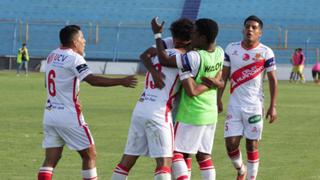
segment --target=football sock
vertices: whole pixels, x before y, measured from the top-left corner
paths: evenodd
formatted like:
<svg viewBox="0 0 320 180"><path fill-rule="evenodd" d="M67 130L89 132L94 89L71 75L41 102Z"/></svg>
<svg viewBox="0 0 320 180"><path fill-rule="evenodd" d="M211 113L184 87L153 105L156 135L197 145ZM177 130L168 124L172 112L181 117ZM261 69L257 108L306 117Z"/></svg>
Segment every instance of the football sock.
<svg viewBox="0 0 320 180"><path fill-rule="evenodd" d="M200 162L198 162L201 173L202 179L205 180L215 180L216 174L216 172L212 161L211 158L209 158Z"/></svg>
<svg viewBox="0 0 320 180"><path fill-rule="evenodd" d="M241 153L239 149L236 149L236 150L229 152L228 151L228 155L234 167L238 170L240 174L243 174L245 170L245 168L243 164L242 157Z"/></svg>
<svg viewBox="0 0 320 180"><path fill-rule="evenodd" d="M187 180L188 178L188 169L185 161L184 158L183 154L179 153L174 153L172 165L172 167L174 179L179 180Z"/></svg>
<svg viewBox="0 0 320 180"><path fill-rule="evenodd" d="M97 177L97 172L96 168L91 168L93 169L83 170L82 171L83 180L95 180L99 179Z"/></svg>
<svg viewBox="0 0 320 180"><path fill-rule="evenodd" d="M155 170L154 179L155 180L171 180L171 169L172 168L168 167L163 166L163 167L158 168Z"/></svg>
<svg viewBox="0 0 320 180"><path fill-rule="evenodd" d="M258 172L259 164L259 154L258 150L251 152L247 151L248 164L247 165L248 173L247 175L248 179L253 180L255 180Z"/></svg>
<svg viewBox="0 0 320 180"><path fill-rule="evenodd" d="M51 167L42 167L39 169L38 176L38 180L52 180L53 170L53 168Z"/></svg>
<svg viewBox="0 0 320 180"><path fill-rule="evenodd" d="M188 172L188 176L190 180L191 178L191 174L192 170L191 172L192 166L192 158L186 158L185 161L187 166Z"/></svg>
<svg viewBox="0 0 320 180"><path fill-rule="evenodd" d="M129 174L129 170L121 165L122 164L118 164L116 168L115 168L111 179L114 180L127 180L128 174Z"/></svg>

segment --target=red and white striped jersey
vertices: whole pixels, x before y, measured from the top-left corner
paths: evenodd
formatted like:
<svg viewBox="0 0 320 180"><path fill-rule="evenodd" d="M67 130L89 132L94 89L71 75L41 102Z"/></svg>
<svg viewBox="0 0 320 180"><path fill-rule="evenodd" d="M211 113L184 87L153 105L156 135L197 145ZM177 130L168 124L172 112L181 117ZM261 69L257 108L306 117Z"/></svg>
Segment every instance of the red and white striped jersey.
<svg viewBox="0 0 320 180"><path fill-rule="evenodd" d="M55 126L66 127L72 127L79 126L85 124L84 118L82 114L78 97L79 93L79 87L80 81L84 79L87 75L92 74L88 67L85 60L82 56L75 52L71 49L66 49L58 48L50 53L47 58L46 71L46 79L47 99L44 116L44 124Z"/></svg>
<svg viewBox="0 0 320 180"><path fill-rule="evenodd" d="M230 71L231 75L230 80L231 84L230 89L231 94L229 104L231 106L239 106L246 107L250 106L261 107L263 106L263 72L266 71L268 72L276 70L274 54L272 50L268 47L260 43L259 45L251 49L244 49L240 41L234 43L230 43L225 50L225 57L224 66L230 67Z"/></svg>
<svg viewBox="0 0 320 180"><path fill-rule="evenodd" d="M168 121L168 117L171 120L172 113L170 112L175 105L174 101L177 93L180 87L179 74L179 68L173 68L161 66L159 62L157 55L156 57L152 58L152 63L157 70L162 72L165 76L164 82L166 86L162 89L156 88L151 74L147 71L145 82L145 86L143 91L138 102L137 102L136 106L134 110L134 114L139 116L140 115L144 117L148 117L155 120L164 121L162 120ZM167 49L166 51L169 56L174 56L180 52L175 49Z"/></svg>

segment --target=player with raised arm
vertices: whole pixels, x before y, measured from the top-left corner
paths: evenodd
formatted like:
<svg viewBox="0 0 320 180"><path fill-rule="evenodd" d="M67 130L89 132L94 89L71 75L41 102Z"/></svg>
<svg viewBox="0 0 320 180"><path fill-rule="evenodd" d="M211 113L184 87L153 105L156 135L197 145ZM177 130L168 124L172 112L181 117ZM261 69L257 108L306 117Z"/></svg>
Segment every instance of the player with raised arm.
<svg viewBox="0 0 320 180"><path fill-rule="evenodd" d="M68 25L60 30L60 37L61 47L51 52L47 58L46 74L46 80L47 98L43 121L44 127L44 133L43 148L45 148L45 159L38 173L38 180L52 180L53 171L61 157L65 143L70 149L75 150L79 153L82 159L82 176L84 180L98 180L96 168L96 152L94 142L87 124L84 119L80 106L78 95L79 95L79 89L80 81L85 81L93 86L112 86L121 85L127 87L134 87L137 82L136 78L132 76L128 76L124 78L109 78L98 76L92 74L83 57L85 45L85 40L82 32L79 26L75 25Z"/></svg>
<svg viewBox="0 0 320 180"><path fill-rule="evenodd" d="M191 45L195 50L188 52L181 56L168 56L165 51L161 42L161 35L164 23L159 24L154 18L151 25L156 38L157 51L161 65L172 67L178 67L181 82L183 86L180 103L178 107L178 113L176 118L177 122L175 126L175 149L173 161L173 172L174 178L180 180L189 179L187 166L183 158L186 155L195 154L201 171L202 179L207 180L215 180L215 171L213 163L211 159L211 155L218 112L217 113L216 93L217 87L222 87L224 84L221 80L221 71L224 57L224 53L221 47L215 45L215 41L218 31L218 27L217 23L210 19L198 19L195 23L192 35ZM214 88L208 90L201 94L197 93L196 87L203 82L201 80L204 76L212 78L216 84Z"/></svg>
<svg viewBox="0 0 320 180"><path fill-rule="evenodd" d="M159 180L171 180L171 165L173 150L173 136L172 113L171 111L174 105L173 103L180 86L178 71L178 69L165 67L159 64L159 60L157 56L153 57L149 55L141 55L142 60L145 62L151 62L156 71L162 73L165 77L164 82L165 86L160 89L156 87L152 77L148 71L146 77L145 86L140 98L133 112L130 128L129 129L128 138L125 151L120 162L114 170L112 180L123 180L127 179L130 170L134 165L139 156L144 155L155 158L157 165L155 170L154 179ZM172 34L175 49L167 49L166 52L169 56L178 56L184 53L189 49L192 30L193 28L193 22L188 19L180 19L174 22L173 22L170 29ZM197 88L199 93L207 89L207 86L202 85Z"/></svg>
<svg viewBox="0 0 320 180"><path fill-rule="evenodd" d="M276 107L277 85L276 70L274 54L271 49L260 42L260 38L262 35L263 22L257 16L250 16L244 20L243 40L239 42L230 43L225 50L225 58L223 72L223 79L226 83L230 77L230 97L224 131L225 141L227 152L232 163L238 172L237 180L243 180L247 177L248 180L255 180L257 176L259 164L259 160L258 143L261 138L263 125L263 76L263 72L266 70L269 82L270 100L270 105L267 111L266 118L270 118L270 123L273 123L277 117ZM240 141L243 136L246 138L247 162L247 169L243 162L241 152L239 149ZM220 113L223 109L222 98L224 88L218 94L218 104Z"/></svg>

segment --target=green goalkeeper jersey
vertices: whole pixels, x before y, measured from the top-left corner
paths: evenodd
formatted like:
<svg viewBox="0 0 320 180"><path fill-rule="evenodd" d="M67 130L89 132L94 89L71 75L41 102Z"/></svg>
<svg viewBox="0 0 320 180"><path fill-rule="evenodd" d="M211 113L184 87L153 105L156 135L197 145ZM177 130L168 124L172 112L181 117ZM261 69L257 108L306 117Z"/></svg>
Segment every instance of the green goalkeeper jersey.
<svg viewBox="0 0 320 180"><path fill-rule="evenodd" d="M177 121L182 122L186 124L199 125L204 125L216 123L218 115L217 106L217 88L212 88L208 90L197 96L189 97L186 93L184 89L182 89L180 103L178 109L177 118L176 116ZM201 77L215 77L220 70L222 69L224 57L224 52L221 47L217 46L214 52L210 52L203 50L199 50L197 51L200 56L200 66L197 75L194 77L196 84L201 84Z"/></svg>

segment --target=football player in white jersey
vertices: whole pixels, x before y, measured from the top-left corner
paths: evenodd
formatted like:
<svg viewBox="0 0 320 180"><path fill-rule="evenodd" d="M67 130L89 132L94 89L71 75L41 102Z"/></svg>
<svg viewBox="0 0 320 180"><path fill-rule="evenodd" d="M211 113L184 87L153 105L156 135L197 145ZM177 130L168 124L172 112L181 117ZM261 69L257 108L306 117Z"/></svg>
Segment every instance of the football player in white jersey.
<svg viewBox="0 0 320 180"><path fill-rule="evenodd" d="M231 86L230 91L231 94L229 102L227 115L225 123L225 138L226 148L233 165L238 171L237 179L242 180L246 178L251 180L255 180L257 175L259 164L259 160L258 143L261 138L263 125L263 72L266 71L269 80L270 102L265 118L270 118L269 123L273 123L277 118L276 106L277 84L275 60L273 51L268 47L259 42L262 35L263 22L257 16L250 16L244 20L243 39L241 42L230 43L225 50L225 58L223 72L223 79L226 83L229 78ZM247 167L244 165L239 147L240 141L243 136L246 138L247 162ZM223 109L221 98L225 87L218 93L218 104L220 113Z"/></svg>
<svg viewBox="0 0 320 180"><path fill-rule="evenodd" d="M179 77L179 70L175 68L170 68L161 66L157 57L146 56L142 55L141 57L144 62L148 61L152 58L151 62L157 71L159 71L165 75L164 84L166 85L160 89L155 86L153 79L149 72L146 75L145 87L139 100L133 112L126 148L121 161L114 170L112 178L114 180L126 180L130 170L132 168L139 156L144 155L155 158L157 165L155 170L154 179L159 180L171 180L171 160L173 153L173 137L172 114L171 110L173 106L173 102L180 86ZM172 56L186 52L190 44L191 34L193 27L193 21L186 19L181 19L174 22L171 26L171 30L174 44L176 49L167 49L167 55ZM198 88L199 93L207 89L208 88L203 85Z"/></svg>
<svg viewBox="0 0 320 180"><path fill-rule="evenodd" d="M89 129L82 114L78 97L79 91L79 85L80 81L85 81L93 86L112 86L121 85L125 87L135 87L137 81L134 76L128 76L124 78L108 78L97 76L92 74L83 57L86 42L80 27L76 25L68 25L60 30L60 37L61 47L51 52L47 58L46 77L47 101L44 114L44 133L43 148L45 148L45 159L42 166L39 171L38 176L38 180L52 180L53 170L56 166L62 154L63 148L66 143L70 149L78 151L82 159L82 175L84 180L89 180L97 179L96 164L96 155L94 142Z"/></svg>

